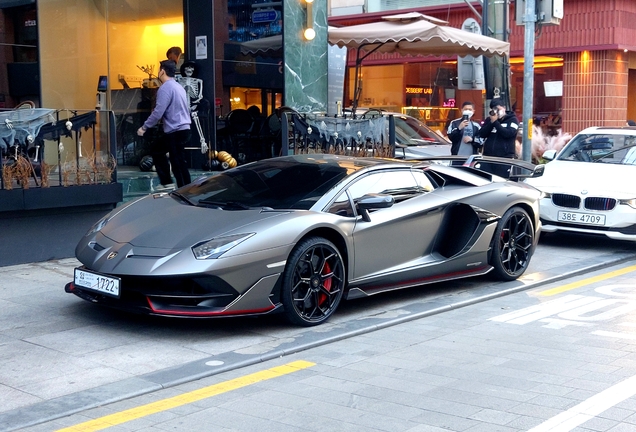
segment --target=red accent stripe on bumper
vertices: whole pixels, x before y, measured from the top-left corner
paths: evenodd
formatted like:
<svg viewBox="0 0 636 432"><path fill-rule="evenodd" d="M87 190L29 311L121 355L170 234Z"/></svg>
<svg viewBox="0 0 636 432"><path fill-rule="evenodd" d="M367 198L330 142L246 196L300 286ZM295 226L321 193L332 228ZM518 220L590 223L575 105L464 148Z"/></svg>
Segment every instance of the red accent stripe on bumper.
<svg viewBox="0 0 636 432"><path fill-rule="evenodd" d="M229 310L215 311L188 311L168 309L156 309L151 300L147 297L148 304L153 313L176 316L221 316L244 315L260 314L268 312L276 308L273 304L271 307L249 310L227 311Z"/></svg>

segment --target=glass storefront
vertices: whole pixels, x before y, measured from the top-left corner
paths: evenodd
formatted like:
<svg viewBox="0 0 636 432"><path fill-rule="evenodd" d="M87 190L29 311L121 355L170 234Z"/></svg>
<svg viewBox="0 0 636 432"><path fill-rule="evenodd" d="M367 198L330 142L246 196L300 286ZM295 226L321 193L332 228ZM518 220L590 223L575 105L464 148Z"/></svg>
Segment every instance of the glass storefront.
<svg viewBox="0 0 636 432"><path fill-rule="evenodd" d="M563 56L536 56L534 64L534 76L533 124L541 128L544 135L555 135L562 126L561 117L563 86ZM522 58L512 58L511 63L511 98L514 110L519 118L522 119L523 97L523 82L524 64Z"/></svg>
<svg viewBox="0 0 636 432"><path fill-rule="evenodd" d="M136 131L151 113L159 83L157 79L159 62L166 59L168 49L175 46L184 49L183 5L181 1L161 0L151 7L142 7L143 2L135 3L136 7L123 0L94 0L105 6L105 14L108 18L107 29L107 46L109 89L108 104L114 115L117 146L117 159L119 164L137 166L143 157L150 152L149 146L159 133L159 128L152 128L145 137L138 137Z"/></svg>
<svg viewBox="0 0 636 432"><path fill-rule="evenodd" d="M216 55L215 62L221 65L221 77L216 89L216 97L221 99L225 112L219 112L218 115L226 115L229 111L248 108L255 105L264 116L272 114L276 108L280 106L283 88L282 9L282 1L274 2L262 0L228 0L227 14L216 19L219 30L215 34L217 45L221 44L222 48Z"/></svg>
<svg viewBox="0 0 636 432"><path fill-rule="evenodd" d="M481 119L485 116L483 107L485 95L482 90L458 90L457 85L457 61L432 61L427 62L372 66L362 66L359 83L362 89L361 97L358 106L362 108L375 108L409 115L418 118L435 130L444 131L449 121L459 117L459 109L464 101L472 101L475 105L476 111L475 118ZM535 125L540 125L550 134L560 126L560 114L562 99L563 77L563 57L552 57L538 56L535 60L535 80L534 109ZM512 108L520 119L522 118L523 96L523 58L512 58L511 63L511 98ZM344 93L348 95L347 106L351 106L355 84L355 67L350 67L348 71L349 81Z"/></svg>
<svg viewBox="0 0 636 432"><path fill-rule="evenodd" d="M362 87L361 97L358 106L365 108L375 108L387 111L405 114L418 118L435 130L444 131L448 121L458 117L457 104L464 100L481 101L481 91L463 91L457 90L457 70L455 61L438 61L433 62L409 63L378 66L363 66L359 83ZM347 105L350 106L353 95L355 68L351 67L349 71L349 78L348 87L345 91L348 96Z"/></svg>
<svg viewBox="0 0 636 432"><path fill-rule="evenodd" d="M215 17L215 43L217 47L215 61L217 76L215 85L216 149L229 151L239 163L265 157L271 157L273 153L273 143L277 138L276 131L269 126L279 124L279 110L283 100L283 13L281 1L253 0L228 0L226 13Z"/></svg>
<svg viewBox="0 0 636 432"><path fill-rule="evenodd" d="M44 147L45 158L53 164L59 156L62 160L76 160L96 146L99 152L108 154L107 143L112 139L116 142L115 159L119 166L137 166L148 150L148 145L156 136L138 137L135 132L151 112L158 85L156 78L160 61L165 59L167 50L175 45L185 50L183 1L163 0L131 2L124 0L38 0L0 0L0 9L5 28L12 30L0 34L0 41L11 47L0 52L0 63L5 65L6 74L0 73L0 108L13 108L24 100L32 101L36 107L51 108L62 119L98 108L96 138L82 137L80 145L62 135L59 139L68 154L59 155L56 146L50 145ZM219 134L210 133L215 124L221 130L226 127L229 112L244 110L261 117L254 123L269 124L268 117L275 116L283 101L283 13L281 1L258 0L230 0L214 5L213 21L207 24L209 32L214 34L209 52L214 54L215 82L205 83L212 118L202 118L208 140L220 139L217 148L231 147L224 130ZM200 58L194 51L183 56L196 61ZM24 78L33 76L33 82Z"/></svg>
<svg viewBox="0 0 636 432"><path fill-rule="evenodd" d="M165 58L168 47L184 45L183 6L180 1L166 0L154 1L152 7L145 7L143 2L130 3L124 0L91 0L83 2L72 0L38 0L37 4L32 0L1 0L0 5L3 27L11 30L0 35L4 44L11 48L3 50L0 56L0 108L11 109L24 102L31 102L36 107L50 110L55 122L77 122L92 111L95 118L90 130L79 130L68 133L54 133L52 143L45 139L38 148L43 162L56 173L68 171L67 165L72 164L77 172L84 166L101 160L112 165L137 165L144 152L145 143L134 132L149 114L157 87L155 80L159 62ZM20 143L16 148L25 153L32 150L28 144ZM69 182L73 184L83 184L77 173ZM5 165L7 162L7 149L12 143L4 147ZM116 142L115 148L109 148L112 142Z"/></svg>

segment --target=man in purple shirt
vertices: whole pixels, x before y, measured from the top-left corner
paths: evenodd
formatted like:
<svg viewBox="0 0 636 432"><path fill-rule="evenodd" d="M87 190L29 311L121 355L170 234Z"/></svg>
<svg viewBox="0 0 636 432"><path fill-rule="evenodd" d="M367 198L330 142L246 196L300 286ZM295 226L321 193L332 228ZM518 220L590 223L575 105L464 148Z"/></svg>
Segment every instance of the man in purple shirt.
<svg viewBox="0 0 636 432"><path fill-rule="evenodd" d="M137 132L139 136L143 136L147 129L156 125L162 119L164 136L153 145L152 156L160 182L165 187L172 183L170 172L170 164L178 187L191 183L191 179L186 160L185 148L190 140L190 128L191 122L190 111L185 90L174 78L176 70L176 63L171 60L165 60L160 63L160 69L157 77L162 83L157 92L156 99L156 104L151 114ZM165 154L169 152L169 162Z"/></svg>

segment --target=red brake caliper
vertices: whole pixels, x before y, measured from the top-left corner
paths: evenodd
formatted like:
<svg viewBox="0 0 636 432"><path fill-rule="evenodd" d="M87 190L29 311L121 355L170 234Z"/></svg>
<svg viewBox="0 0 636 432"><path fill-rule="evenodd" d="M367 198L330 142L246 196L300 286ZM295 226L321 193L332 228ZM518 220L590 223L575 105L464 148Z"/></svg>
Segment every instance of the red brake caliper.
<svg viewBox="0 0 636 432"><path fill-rule="evenodd" d="M323 283L324 288L328 291L330 291L332 283L332 279L330 276L329 278L324 280ZM319 305L322 305L327 299L327 295L323 293L319 293ZM323 275L325 275L331 272L330 264L327 261L323 269Z"/></svg>

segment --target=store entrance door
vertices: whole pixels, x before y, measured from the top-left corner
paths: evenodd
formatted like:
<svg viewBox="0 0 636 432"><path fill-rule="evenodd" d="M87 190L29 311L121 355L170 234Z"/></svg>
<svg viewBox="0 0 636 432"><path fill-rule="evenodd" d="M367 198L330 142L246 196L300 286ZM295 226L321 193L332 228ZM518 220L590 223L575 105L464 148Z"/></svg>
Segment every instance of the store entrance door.
<svg viewBox="0 0 636 432"><path fill-rule="evenodd" d="M277 111L282 103L282 91L274 89L264 89L244 87L230 87L230 105L231 109L228 114L217 122L217 149L227 151L234 156L239 163L271 157L274 155L274 145L279 140L280 122Z"/></svg>

